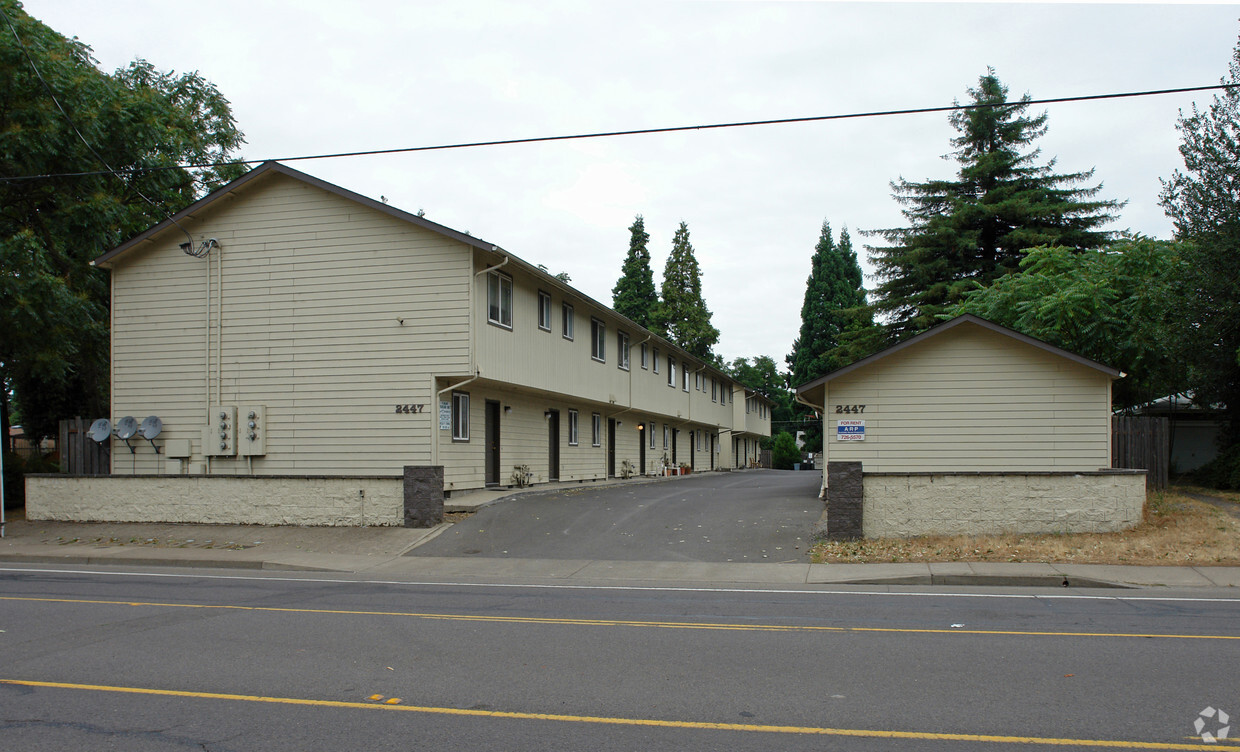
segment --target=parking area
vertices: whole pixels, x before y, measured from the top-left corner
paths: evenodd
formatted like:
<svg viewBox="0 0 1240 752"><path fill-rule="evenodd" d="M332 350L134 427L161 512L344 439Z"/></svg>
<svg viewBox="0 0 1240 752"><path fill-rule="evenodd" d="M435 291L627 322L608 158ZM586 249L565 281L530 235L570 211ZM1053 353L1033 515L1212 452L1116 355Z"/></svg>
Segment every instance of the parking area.
<svg viewBox="0 0 1240 752"><path fill-rule="evenodd" d="M576 485L522 496L487 507L409 552L409 556L465 556L511 558L694 562L808 562L810 533L823 508L817 495L822 475L807 471L748 470L728 473L708 473L667 481L638 481L598 487Z"/></svg>

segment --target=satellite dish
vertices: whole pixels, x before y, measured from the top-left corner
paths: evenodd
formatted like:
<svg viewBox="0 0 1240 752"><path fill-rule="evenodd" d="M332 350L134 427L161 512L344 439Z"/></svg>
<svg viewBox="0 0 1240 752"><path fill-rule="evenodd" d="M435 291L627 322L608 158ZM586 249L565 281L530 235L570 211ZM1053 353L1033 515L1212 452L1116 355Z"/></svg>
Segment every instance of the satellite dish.
<svg viewBox="0 0 1240 752"><path fill-rule="evenodd" d="M110 438L112 431L111 422L106 418L102 418L95 421L88 430L88 434L89 438L97 443L102 444Z"/></svg>
<svg viewBox="0 0 1240 752"><path fill-rule="evenodd" d="M140 433L150 443L157 454L159 454L159 448L153 441L162 431L162 422L160 418L156 416L149 416L142 421L139 429Z"/></svg>
<svg viewBox="0 0 1240 752"><path fill-rule="evenodd" d="M131 416L126 416L117 421L116 430L117 437L123 440L127 440L132 437L137 433L138 427L137 421Z"/></svg>
<svg viewBox="0 0 1240 752"><path fill-rule="evenodd" d="M160 418L156 416L149 416L142 421L139 430L143 437L149 441L159 436L162 431L162 422Z"/></svg>

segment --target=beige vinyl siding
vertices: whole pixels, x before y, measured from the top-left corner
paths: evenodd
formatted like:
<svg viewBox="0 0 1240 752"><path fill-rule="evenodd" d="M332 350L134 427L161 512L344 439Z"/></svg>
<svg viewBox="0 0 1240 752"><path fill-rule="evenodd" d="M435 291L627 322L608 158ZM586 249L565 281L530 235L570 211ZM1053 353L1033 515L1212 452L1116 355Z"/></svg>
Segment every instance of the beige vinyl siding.
<svg viewBox="0 0 1240 752"><path fill-rule="evenodd" d="M873 365L828 382L825 389L824 448L830 461L862 461L867 472L981 471L1019 470L1090 471L1109 466L1109 378L1104 373L981 327L963 325L881 359ZM864 419L865 441L837 441L836 436L839 419ZM864 414L835 414L835 406L865 405Z"/></svg>
<svg viewBox="0 0 1240 752"><path fill-rule="evenodd" d="M113 366L113 416L158 414L165 422L165 438L190 438L196 463L203 462L200 444L209 376L213 403L267 407L267 455L252 459L255 474L399 474L405 464L430 464L430 429L437 419L431 375L469 373L469 249L457 242L291 178L275 174L245 188L239 200L227 198L210 205L187 225L196 238L216 237L221 245L206 259L190 258L177 248L181 238L169 232L157 243L119 258L114 269ZM249 473L246 459L212 458L213 474ZM212 339L207 370L205 360L206 274L210 265ZM159 459L138 453L137 472L161 472ZM423 414L396 413L397 404L422 404ZM215 275L222 262L222 293Z"/></svg>
<svg viewBox="0 0 1240 752"><path fill-rule="evenodd" d="M657 417L633 412L619 413L600 406L512 390L503 384L477 381L460 390L470 394L470 441L453 443L450 431L441 431L439 455L445 468L445 488L452 492L482 487L485 483L485 401L490 400L500 403L500 433L499 486L509 486L515 465L527 465L536 484L549 481L550 433L545 411L553 409L560 412L559 452L560 456L559 480L564 483L605 479L607 475L608 418L613 418L621 424L616 427L616 474L620 475L622 462L627 458L639 470L639 444L644 434L636 430L639 423L657 421ZM575 408L579 415L579 443L574 446L569 444L569 412ZM601 445L592 447L592 416L597 411L601 418ZM646 449L647 470L654 468L663 453L660 437L656 450Z"/></svg>
<svg viewBox="0 0 1240 752"><path fill-rule="evenodd" d="M621 321L611 311L558 288L550 289L547 283L509 264L495 271L513 278L513 325L511 330L487 322L487 272L478 275L475 282L475 307L477 364L485 379L581 400L607 414L631 407L681 422L690 420L718 427L731 427L734 407L711 400L709 379L713 373L705 371L705 391L696 389L691 375L689 392L682 390L683 355L675 353L677 371L675 387L667 385L666 369L667 345L646 339L649 334ZM551 331L538 328L538 291L551 293L553 314ZM603 362L593 359L591 321L600 320L605 326ZM649 348L659 347L661 360L659 372L640 367L640 351L643 340ZM574 308L574 340L563 337L562 304L566 302ZM624 330L629 336L629 369L619 368L618 333ZM480 257L475 264L475 272L482 272L495 264L493 259ZM692 372L702 364L691 363Z"/></svg>

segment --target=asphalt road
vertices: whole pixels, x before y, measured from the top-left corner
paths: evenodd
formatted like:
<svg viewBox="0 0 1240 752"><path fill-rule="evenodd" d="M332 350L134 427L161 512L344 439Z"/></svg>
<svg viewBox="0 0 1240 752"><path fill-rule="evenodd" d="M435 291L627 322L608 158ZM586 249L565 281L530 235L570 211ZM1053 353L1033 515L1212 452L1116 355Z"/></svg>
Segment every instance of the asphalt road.
<svg viewBox="0 0 1240 752"><path fill-rule="evenodd" d="M897 593L669 588L553 587L375 582L356 577L245 575L182 571L141 573L48 571L0 567L0 749L9 750L454 750L823 750L1096 749L1139 742L1153 749L1237 749L1193 740L1194 722L1205 707L1240 713L1236 667L1240 654L1240 601L1203 595L1181 599L1144 592L1098 595L1057 591L903 590Z"/></svg>
<svg viewBox="0 0 1240 752"><path fill-rule="evenodd" d="M810 534L823 509L818 497L821 473L765 470L690 476L670 482L639 483L596 487L582 485L554 491L524 495L486 508L408 553L412 556L475 556L492 558L583 559L627 561L754 562L808 562Z"/></svg>

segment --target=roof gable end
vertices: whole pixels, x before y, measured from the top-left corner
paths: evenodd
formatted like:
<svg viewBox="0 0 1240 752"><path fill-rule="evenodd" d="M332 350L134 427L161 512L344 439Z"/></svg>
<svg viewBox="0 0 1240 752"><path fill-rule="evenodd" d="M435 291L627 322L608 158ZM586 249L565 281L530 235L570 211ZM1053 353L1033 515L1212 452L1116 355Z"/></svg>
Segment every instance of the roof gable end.
<svg viewBox="0 0 1240 752"><path fill-rule="evenodd" d="M236 193L248 185L258 182L273 174L283 175L315 187L470 246L489 251L504 252L495 245L359 194L273 161L268 161L207 195L175 214L92 261L91 266L109 268L120 257L147 241L179 228L178 221L192 217L196 213L225 197Z"/></svg>
<svg viewBox="0 0 1240 752"><path fill-rule="evenodd" d="M806 395L819 389L829 382L859 370L867 368L894 354L962 326L975 326L1001 335L1059 357L1098 371L1113 379L1125 376L1121 371L992 322L972 314L963 314L906 340L800 386L795 389L797 396Z"/></svg>

